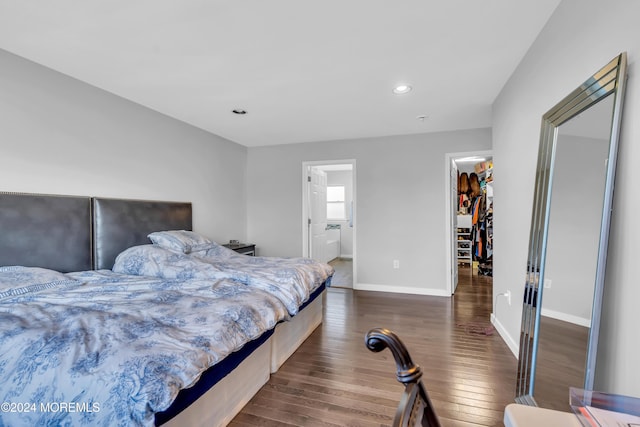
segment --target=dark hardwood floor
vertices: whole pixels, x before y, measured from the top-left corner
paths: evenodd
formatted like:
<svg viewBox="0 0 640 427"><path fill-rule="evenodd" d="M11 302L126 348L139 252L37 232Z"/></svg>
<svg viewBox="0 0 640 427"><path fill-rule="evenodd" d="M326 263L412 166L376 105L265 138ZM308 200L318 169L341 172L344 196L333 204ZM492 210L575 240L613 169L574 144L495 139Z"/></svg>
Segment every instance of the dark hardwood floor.
<svg viewBox="0 0 640 427"><path fill-rule="evenodd" d="M571 412L569 401L569 387L584 388L587 350L589 339L589 328L542 316L540 328L540 337L538 347L538 358L535 382L535 398L537 405L546 408Z"/></svg>
<svg viewBox="0 0 640 427"><path fill-rule="evenodd" d="M364 346L365 332L375 327L384 327L395 331L407 346L415 363L424 368L423 380L443 426L501 426L505 406L513 401L515 389L516 359L490 324L492 292L491 278L468 274L462 268L457 293L451 298L382 293L331 288L327 293L324 322L232 421L231 426L387 426L391 424L403 387L395 378L395 365L391 352L372 353Z"/></svg>

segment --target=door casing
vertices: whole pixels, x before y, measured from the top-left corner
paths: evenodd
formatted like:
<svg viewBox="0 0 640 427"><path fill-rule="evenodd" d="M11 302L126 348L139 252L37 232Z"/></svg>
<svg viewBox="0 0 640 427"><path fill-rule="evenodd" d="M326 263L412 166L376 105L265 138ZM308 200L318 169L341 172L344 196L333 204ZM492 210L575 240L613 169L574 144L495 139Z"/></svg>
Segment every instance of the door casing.
<svg viewBox="0 0 640 427"><path fill-rule="evenodd" d="M341 159L339 160L306 161L302 163L302 218L301 220L303 241L302 242L302 249L303 257L309 257L309 228L308 223L309 219L310 199L308 181L308 172L310 167L325 165L351 164L352 168L352 198L353 202L352 209L353 231L353 287L356 288L357 280L357 200L356 159Z"/></svg>
<svg viewBox="0 0 640 427"><path fill-rule="evenodd" d="M445 153L445 209L446 213L445 218L445 246L447 261L447 265L449 268L449 272L446 276L447 280L447 293L452 295L455 289L453 282L453 268L457 266L457 257L453 257L453 246L455 243L452 238L453 234L453 215L458 215L452 207L453 205L451 190L452 185L451 166L453 161L461 158L474 156L489 157L493 157L493 153L490 149L483 151L462 152L452 153Z"/></svg>

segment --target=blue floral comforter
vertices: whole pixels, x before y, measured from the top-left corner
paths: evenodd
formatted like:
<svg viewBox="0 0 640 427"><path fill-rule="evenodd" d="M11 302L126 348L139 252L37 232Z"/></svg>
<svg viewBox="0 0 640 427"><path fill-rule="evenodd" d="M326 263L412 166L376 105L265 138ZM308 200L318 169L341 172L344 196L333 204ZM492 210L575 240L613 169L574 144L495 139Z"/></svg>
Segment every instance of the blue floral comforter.
<svg viewBox="0 0 640 427"><path fill-rule="evenodd" d="M116 426L153 425L154 413L168 408L180 390L195 383L203 371L289 316L278 298L267 292L245 286L233 280L176 280L134 277L102 270L67 274L79 282L53 286L37 286L13 295L8 292L0 302L0 426L74 425Z"/></svg>
<svg viewBox="0 0 640 427"><path fill-rule="evenodd" d="M297 314L300 306L309 299L312 292L333 276L334 270L330 265L306 258L255 257L239 254L223 246L215 244L211 249L186 254L166 249L157 245L143 245L130 248L122 252L116 259L113 270L125 274L140 275L169 278L182 277L207 279L224 278L231 278L254 288L263 290L277 296L285 305L291 315Z"/></svg>

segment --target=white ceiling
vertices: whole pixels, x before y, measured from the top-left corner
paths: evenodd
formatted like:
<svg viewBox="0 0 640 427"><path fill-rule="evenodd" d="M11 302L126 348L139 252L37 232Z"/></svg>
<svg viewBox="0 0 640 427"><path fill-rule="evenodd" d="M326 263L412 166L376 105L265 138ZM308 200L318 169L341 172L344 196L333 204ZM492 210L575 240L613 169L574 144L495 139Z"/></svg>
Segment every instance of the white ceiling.
<svg viewBox="0 0 640 427"><path fill-rule="evenodd" d="M491 125L491 104L552 13L560 0L331 0L319 1L289 0L102 0L0 0L0 44L1 48L241 144L251 146L417 133L486 127ZM414 86L411 92L402 96L392 95L392 88L401 82ZM230 112L238 107L249 112L241 117Z"/></svg>

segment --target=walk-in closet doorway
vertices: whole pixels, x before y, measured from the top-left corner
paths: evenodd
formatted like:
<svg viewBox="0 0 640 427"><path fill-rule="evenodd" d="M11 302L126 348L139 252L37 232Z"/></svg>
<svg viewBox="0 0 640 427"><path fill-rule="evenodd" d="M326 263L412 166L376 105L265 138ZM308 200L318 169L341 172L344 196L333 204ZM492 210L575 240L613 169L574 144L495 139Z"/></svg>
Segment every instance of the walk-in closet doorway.
<svg viewBox="0 0 640 427"><path fill-rule="evenodd" d="M447 261L450 273L447 277L447 291L454 295L460 274L480 275L492 277L493 253L493 165L492 151L476 151L478 152L447 153L445 158L446 188L446 243ZM462 177L466 184L462 184L463 188L458 188Z"/></svg>

